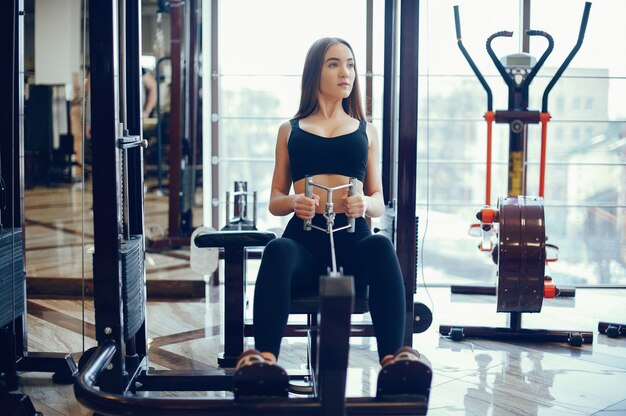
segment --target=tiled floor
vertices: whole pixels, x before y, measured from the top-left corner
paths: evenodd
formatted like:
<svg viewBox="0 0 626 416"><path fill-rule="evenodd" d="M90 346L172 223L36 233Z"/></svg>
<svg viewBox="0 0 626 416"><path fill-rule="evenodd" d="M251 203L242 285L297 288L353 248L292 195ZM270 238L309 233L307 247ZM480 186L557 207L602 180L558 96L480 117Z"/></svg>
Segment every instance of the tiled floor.
<svg viewBox="0 0 626 416"><path fill-rule="evenodd" d="M431 363L434 373L428 415L626 415L626 338L613 339L597 333L598 321L626 322L626 289L577 289L576 297L546 301L540 314L524 315L523 326L527 328L563 329L594 331L594 341L579 348L557 343L510 343L473 339L455 342L438 335L438 324L497 326L506 326L506 314L496 314L495 296L450 295L448 288L420 288L415 298L433 308L434 322L428 331L413 336L413 344ZM202 299L169 301L153 300L148 303L148 329L150 340L150 365L159 368L184 369L204 369L216 366L216 356L221 350L221 301L224 297L223 288L207 285L206 297ZM83 270L87 279L91 277L89 246L84 249L87 260L83 269L82 262L80 210L73 211L77 188L58 190L41 189L27 192L26 207L27 268L29 277L55 277L82 278ZM93 302L78 300L28 299L29 351L72 352L77 360L82 351L95 345L93 330L94 319ZM71 386L54 385L47 373L24 373L21 379L21 390L30 396L38 410L47 415L87 415L92 413L76 402ZM379 367L372 338L351 338L347 396L373 396ZM148 279L201 279L189 270L184 251L174 255L169 253L149 254L147 264ZM304 339L284 339L279 362L288 369L299 369L306 360ZM88 209L84 234L87 247L92 241ZM60 191L68 195L68 207L59 202ZM52 192L56 192L55 204L50 203ZM155 209L153 215L163 214L162 210Z"/></svg>

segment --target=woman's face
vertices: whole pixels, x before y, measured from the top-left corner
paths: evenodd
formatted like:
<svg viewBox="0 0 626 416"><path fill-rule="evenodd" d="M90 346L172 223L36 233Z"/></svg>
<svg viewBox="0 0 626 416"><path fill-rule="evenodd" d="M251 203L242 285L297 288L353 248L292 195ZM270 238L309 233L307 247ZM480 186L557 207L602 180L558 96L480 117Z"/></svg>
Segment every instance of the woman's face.
<svg viewBox="0 0 626 416"><path fill-rule="evenodd" d="M326 96L333 98L347 98L351 93L355 77L354 58L349 48L345 45L341 43L336 43L329 47L325 55L320 78L320 94Z"/></svg>

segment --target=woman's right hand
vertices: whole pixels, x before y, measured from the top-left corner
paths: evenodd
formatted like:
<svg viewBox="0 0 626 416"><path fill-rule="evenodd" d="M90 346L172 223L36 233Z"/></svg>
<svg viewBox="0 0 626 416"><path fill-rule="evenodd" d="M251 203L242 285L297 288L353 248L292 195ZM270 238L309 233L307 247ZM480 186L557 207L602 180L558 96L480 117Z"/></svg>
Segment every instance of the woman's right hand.
<svg viewBox="0 0 626 416"><path fill-rule="evenodd" d="M303 220L307 220L313 218L315 214L316 208L319 204L319 196L313 193L313 198L309 198L302 194L295 194L293 200L293 210L296 216Z"/></svg>

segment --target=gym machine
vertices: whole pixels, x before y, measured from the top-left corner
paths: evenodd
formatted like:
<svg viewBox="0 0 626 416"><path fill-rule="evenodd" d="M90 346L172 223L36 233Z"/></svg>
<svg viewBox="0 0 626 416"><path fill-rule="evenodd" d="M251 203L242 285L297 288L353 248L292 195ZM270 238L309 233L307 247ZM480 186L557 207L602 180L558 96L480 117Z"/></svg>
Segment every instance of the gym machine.
<svg viewBox="0 0 626 416"><path fill-rule="evenodd" d="M309 381L314 401L318 399L322 414L335 415L357 412L356 405L373 413L393 414L394 410L386 409L386 405L405 409L403 413L420 414L426 410L432 374L429 366L422 359L404 361L384 368L379 375L376 398L345 399L346 375L348 361L349 339L351 332L350 316L354 310L354 286L352 276L345 276L336 265L333 234L339 231L354 232L354 219L349 220L346 226L334 228L333 191L348 188L351 194L355 188L356 179L351 179L350 183L331 188L313 182L311 177L306 177L305 194L311 198L313 186L327 191L327 201L325 209L326 227L319 227L308 221L304 222L305 230L316 229L329 234L331 251L331 265L327 276L320 276L320 293L315 298L316 323L299 336L309 336L308 371L304 378ZM225 283L226 303L224 307L225 319L225 352L218 359L219 366L234 366L237 358L243 351L243 320L246 247L264 246L275 237L272 233L248 230L227 231L200 233L193 243L199 247L221 247L225 253ZM281 398L289 392L288 375L274 366L262 365L245 366L236 372L233 382L236 400L257 394L260 390ZM300 379L302 374L292 374L291 379ZM292 335L287 331L286 336Z"/></svg>
<svg viewBox="0 0 626 416"><path fill-rule="evenodd" d="M93 177L94 211L94 298L97 347L86 352L79 362L80 373L74 384L75 395L80 403L100 414L178 415L211 413L241 415L254 414L287 414L336 415L330 406L343 399L343 392L330 391L327 398L303 398L243 396L231 399L197 397L146 397L140 392L155 391L234 391L236 378L233 370L189 371L181 372L168 370L158 371L147 368L147 337L145 325L145 304L143 258L143 198L142 147L139 100L139 34L140 0L122 2L124 10L118 11L116 2L95 2L90 5L90 36L94 107L92 122L92 135L94 143ZM391 402L388 397L374 398L350 398L345 405L347 414L426 414L425 398L399 392ZM320 354L329 358L331 365L335 352L329 342L321 341ZM235 236L258 231L228 231ZM229 256L228 251L225 256L228 266ZM245 243L236 252L243 251ZM121 28L119 38L116 29ZM118 107L118 95L122 101Z"/></svg>
<svg viewBox="0 0 626 416"><path fill-rule="evenodd" d="M56 383L72 383L77 372L76 365L70 353L28 352L28 345L24 248L24 162L23 35L24 4L22 0L16 0L8 3L8 9L0 15L0 44L10 57L0 62L0 122L5 128L0 139L0 358L0 408L3 414L38 415L28 395L16 392L19 387L19 372L36 371L53 373L52 379Z"/></svg>
<svg viewBox="0 0 626 416"><path fill-rule="evenodd" d="M541 111L528 110L529 86L553 49L553 39L547 32L536 30L528 30L526 35L544 38L549 43L539 60L526 53L511 54L498 59L491 46L494 39L501 37L511 37L513 33L509 31L496 32L487 39L486 47L489 55L509 89L508 110L493 111L493 101L491 89L462 43L460 19L458 6L454 6L455 23L458 46L487 94L487 111L484 116L487 123L487 149L486 204L477 214L482 240L479 246L481 251L490 252L493 260L498 266L496 295L497 299L497 312L509 313L508 328L476 327L441 325L438 332L455 340L471 337L525 341L564 341L575 347L593 341L593 333L574 330L562 330L522 329L522 313L540 313L544 298L554 298L561 292L546 273L546 263L557 259L549 259L546 252L550 245L546 243L544 208L543 204L546 156L547 124L550 119L548 108L548 95L582 45L589 15L591 3L587 2L584 9L577 43L552 78L543 93ZM492 207L490 202L491 170L491 147L492 125L493 121L509 125L509 137L508 196L498 198L497 207ZM541 145L539 191L539 196L526 196L527 126L541 122ZM456 293L463 292L457 288Z"/></svg>
<svg viewBox="0 0 626 416"><path fill-rule="evenodd" d="M261 258L262 250L275 236L274 232L258 231L256 227L256 192L247 191L247 181L235 181L235 192L226 194L226 217L230 221L218 232L207 228L194 230L191 245L191 264L196 274L207 275L213 273L217 267L217 259L224 259L224 280L225 290L224 323L225 327L224 350L218 357L218 366L223 367L233 367L244 348L244 337L253 337L253 324L245 319L246 260ZM306 337L311 327L317 326L316 320L319 304L317 296L292 299L291 313L308 315L308 324L288 324L285 333L286 337ZM411 329L410 335L426 331L432 323L432 311L425 305L419 302L414 302L411 295L411 303L407 305L407 319ZM351 336L374 336L373 326L369 323L353 323L351 327ZM361 314L369 312L368 301L362 297L355 298L354 313ZM395 224L392 218L387 218L385 230L375 230L393 240ZM249 218L248 198L251 194L253 198L253 219ZM416 283L411 277L404 275L405 288ZM316 336L311 338L312 352L316 351ZM230 210L231 199L233 201L234 215L231 219ZM310 190L313 185L309 185L306 190ZM314 352L310 357L315 358Z"/></svg>

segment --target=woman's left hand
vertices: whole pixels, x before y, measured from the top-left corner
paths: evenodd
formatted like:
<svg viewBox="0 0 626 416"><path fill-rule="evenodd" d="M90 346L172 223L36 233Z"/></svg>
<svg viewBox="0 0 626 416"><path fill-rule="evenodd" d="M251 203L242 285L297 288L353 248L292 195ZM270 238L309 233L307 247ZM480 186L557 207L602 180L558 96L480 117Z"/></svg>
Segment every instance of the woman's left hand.
<svg viewBox="0 0 626 416"><path fill-rule="evenodd" d="M366 197L361 194L357 194L352 196L345 196L343 199L344 203L345 213L348 218L356 218L364 216L367 208Z"/></svg>

